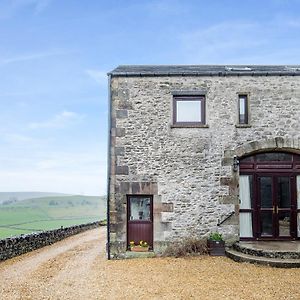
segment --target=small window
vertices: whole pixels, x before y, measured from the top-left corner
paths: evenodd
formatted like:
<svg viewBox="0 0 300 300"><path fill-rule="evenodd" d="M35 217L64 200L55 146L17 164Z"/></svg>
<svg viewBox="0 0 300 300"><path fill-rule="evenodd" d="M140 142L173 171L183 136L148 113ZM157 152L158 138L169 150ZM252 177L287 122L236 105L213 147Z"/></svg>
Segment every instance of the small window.
<svg viewBox="0 0 300 300"><path fill-rule="evenodd" d="M205 96L181 96L179 97L174 97L173 102L173 124L176 125L188 126L191 125L205 125Z"/></svg>
<svg viewBox="0 0 300 300"><path fill-rule="evenodd" d="M149 197L144 197L140 196L138 197L130 196L129 199L130 206L129 208L130 218L128 218L132 221L143 220L150 220L151 218L151 212L150 208L151 202L151 198Z"/></svg>
<svg viewBox="0 0 300 300"><path fill-rule="evenodd" d="M248 124L248 95L239 95L239 124Z"/></svg>

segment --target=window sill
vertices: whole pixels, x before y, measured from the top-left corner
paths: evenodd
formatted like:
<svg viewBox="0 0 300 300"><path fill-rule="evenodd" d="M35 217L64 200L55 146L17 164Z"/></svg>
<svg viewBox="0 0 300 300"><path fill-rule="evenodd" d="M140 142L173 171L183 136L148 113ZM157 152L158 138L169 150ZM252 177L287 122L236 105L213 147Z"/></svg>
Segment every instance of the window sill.
<svg viewBox="0 0 300 300"><path fill-rule="evenodd" d="M187 124L185 125L174 124L169 126L172 128L209 128L209 125L205 124L201 124L197 125L196 124L192 125L193 124L189 125Z"/></svg>
<svg viewBox="0 0 300 300"><path fill-rule="evenodd" d="M253 126L249 124L236 124L235 127L238 128L250 128Z"/></svg>

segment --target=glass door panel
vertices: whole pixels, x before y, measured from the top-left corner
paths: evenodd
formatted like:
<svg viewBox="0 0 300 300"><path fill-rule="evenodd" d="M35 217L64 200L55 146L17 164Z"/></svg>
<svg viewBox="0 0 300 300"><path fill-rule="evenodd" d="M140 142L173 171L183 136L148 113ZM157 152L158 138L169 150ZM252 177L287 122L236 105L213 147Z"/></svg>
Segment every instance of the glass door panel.
<svg viewBox="0 0 300 300"><path fill-rule="evenodd" d="M273 234L273 212L271 211L262 211L261 213L260 220L261 236L272 236Z"/></svg>
<svg viewBox="0 0 300 300"><path fill-rule="evenodd" d="M260 177L260 200L261 208L271 208L273 207L272 194L272 177Z"/></svg>
<svg viewBox="0 0 300 300"><path fill-rule="evenodd" d="M276 188L277 186L276 197L275 209L276 217L276 229L278 233L278 237L290 237L291 235L291 198L291 183L290 176L277 176L276 179Z"/></svg>
<svg viewBox="0 0 300 300"><path fill-rule="evenodd" d="M150 203L151 199L150 198L138 197L130 197L130 220L150 220L151 213L150 208Z"/></svg>
<svg viewBox="0 0 300 300"><path fill-rule="evenodd" d="M279 237L289 237L291 234L290 225L290 212L279 212L278 215L278 225Z"/></svg>
<svg viewBox="0 0 300 300"><path fill-rule="evenodd" d="M284 176L286 177L281 176L279 177L277 177L277 205L278 209L290 209L291 207L291 201L290 182L290 177Z"/></svg>
<svg viewBox="0 0 300 300"><path fill-rule="evenodd" d="M240 223L240 237L245 238L252 238L253 236L253 225L252 221L253 205L253 176L251 175L241 175L239 179L239 183L240 211L239 215Z"/></svg>
<svg viewBox="0 0 300 300"><path fill-rule="evenodd" d="M253 237L252 220L252 213L250 212L241 212L239 216L240 216L240 237L250 238Z"/></svg>
<svg viewBox="0 0 300 300"><path fill-rule="evenodd" d="M259 237L274 237L275 232L274 231L274 205L273 196L274 192L273 177L271 176L260 176L259 179L259 199L258 204L259 226Z"/></svg>

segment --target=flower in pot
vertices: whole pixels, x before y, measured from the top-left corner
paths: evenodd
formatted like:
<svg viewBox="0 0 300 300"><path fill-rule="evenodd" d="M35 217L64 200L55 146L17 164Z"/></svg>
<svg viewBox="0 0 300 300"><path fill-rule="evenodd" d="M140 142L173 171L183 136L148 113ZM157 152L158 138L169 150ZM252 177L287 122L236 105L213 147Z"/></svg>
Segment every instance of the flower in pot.
<svg viewBox="0 0 300 300"><path fill-rule="evenodd" d="M130 247L131 251L138 252L145 252L149 251L149 244L145 241L141 240L138 245L135 245L133 241L133 245L131 241L130 243Z"/></svg>
<svg viewBox="0 0 300 300"><path fill-rule="evenodd" d="M217 232L212 232L209 237L207 241L208 251L210 255L215 256L225 256L225 242L221 234Z"/></svg>

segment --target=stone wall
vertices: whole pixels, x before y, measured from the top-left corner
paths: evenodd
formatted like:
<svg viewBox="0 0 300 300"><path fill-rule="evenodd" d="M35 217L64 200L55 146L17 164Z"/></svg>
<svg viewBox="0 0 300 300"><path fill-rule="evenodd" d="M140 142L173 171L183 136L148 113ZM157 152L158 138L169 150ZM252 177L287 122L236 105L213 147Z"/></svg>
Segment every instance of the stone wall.
<svg viewBox="0 0 300 300"><path fill-rule="evenodd" d="M106 225L102 222L98 221L96 222L90 223L72 226L59 229L52 230L35 233L28 234L15 237L8 238L0 240L0 261L8 259L31 251L52 244L65 238L96 227Z"/></svg>
<svg viewBox="0 0 300 300"><path fill-rule="evenodd" d="M193 76L121 77L113 76L111 82L112 112L111 146L110 209L110 236L112 257L117 251L126 251L126 194L152 194L154 198L154 250L158 249L158 245L188 236L201 237L216 229L218 222L226 218L231 212L236 212L218 229L228 238L238 238L239 223L238 172L233 172L232 165L234 155L242 156L257 151L279 149L300 153L300 78L289 76L221 76L201 77ZM206 97L206 125L202 128L177 128L172 125L172 91L203 92ZM249 95L249 125L244 126L238 125L238 93Z"/></svg>

